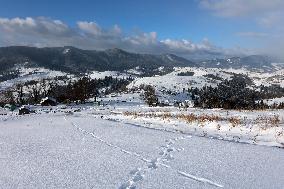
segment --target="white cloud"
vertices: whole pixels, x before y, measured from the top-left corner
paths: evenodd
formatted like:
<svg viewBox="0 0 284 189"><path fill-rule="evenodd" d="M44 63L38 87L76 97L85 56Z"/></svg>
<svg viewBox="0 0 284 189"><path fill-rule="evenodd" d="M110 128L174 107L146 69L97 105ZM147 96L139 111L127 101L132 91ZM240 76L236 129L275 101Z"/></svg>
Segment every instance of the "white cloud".
<svg viewBox="0 0 284 189"><path fill-rule="evenodd" d="M284 0L200 0L200 6L205 9L211 11L215 15L228 18L243 18L254 21L263 27L269 28L276 27L276 29L281 28L283 29L284 15Z"/></svg>
<svg viewBox="0 0 284 189"><path fill-rule="evenodd" d="M272 13L277 12L282 12L284 7L284 1L282 0L200 0L200 3L201 7L208 9L212 11L217 15L227 17L241 17L255 15L260 15Z"/></svg>
<svg viewBox="0 0 284 189"><path fill-rule="evenodd" d="M174 50L178 50L182 52L187 52L202 51L213 50L214 48L214 46L209 43L207 39L203 40L200 44L195 44L190 41L185 39L179 40L165 39L160 42L168 46L169 49Z"/></svg>
<svg viewBox="0 0 284 189"><path fill-rule="evenodd" d="M242 37L246 37L259 38L269 37L270 35L268 33L256 32L239 32L235 34Z"/></svg>
<svg viewBox="0 0 284 189"><path fill-rule="evenodd" d="M80 29L85 32L88 33L89 33L96 36L97 35L102 35L102 31L100 27L94 22L90 22L80 21L81 22L77 22L77 24L79 28Z"/></svg>
<svg viewBox="0 0 284 189"><path fill-rule="evenodd" d="M236 32L237 35L243 37L252 39L254 43L258 45L258 49L254 50L259 53L273 54L281 57L284 59L283 53L284 49L283 45L284 43L284 0L199 0L201 7L212 12L214 15L230 19L238 19L242 21L247 21L257 24L256 31L242 32ZM245 28L240 28L240 30L245 30Z"/></svg>
<svg viewBox="0 0 284 189"><path fill-rule="evenodd" d="M74 46L80 48L101 50L111 48L121 48L132 52L149 53L172 53L186 57L193 56L197 54L220 55L228 54L231 50L217 47L205 39L199 43L193 43L189 40L185 39L179 40L167 39L163 40L159 40L156 32L151 32L147 33L143 32L135 32L130 35L124 34L119 26L115 25L109 29L102 28L97 23L93 22L81 21L77 22L77 26L73 28L59 20L53 20L49 18L42 17L34 18L26 17L28 18L14 18L10 19L4 18L0 18L0 46L25 45L42 47L49 46Z"/></svg>
<svg viewBox="0 0 284 189"><path fill-rule="evenodd" d="M123 40L128 41L135 45L155 45L157 42L157 33L155 32L152 32L148 33L140 33L133 36L132 36L127 37Z"/></svg>
<svg viewBox="0 0 284 189"><path fill-rule="evenodd" d="M1 26L3 24L9 26L16 26L20 27L27 26L34 26L36 25L34 21L35 20L29 17L25 18L26 19L21 19L17 17L17 18L10 19L4 18L0 18L0 22Z"/></svg>
<svg viewBox="0 0 284 189"><path fill-rule="evenodd" d="M283 11L279 12L272 12L268 14L265 16L259 18L258 20L258 24L263 27L267 29L272 28L276 30L284 31L284 24L283 26L284 19L284 8L283 6Z"/></svg>

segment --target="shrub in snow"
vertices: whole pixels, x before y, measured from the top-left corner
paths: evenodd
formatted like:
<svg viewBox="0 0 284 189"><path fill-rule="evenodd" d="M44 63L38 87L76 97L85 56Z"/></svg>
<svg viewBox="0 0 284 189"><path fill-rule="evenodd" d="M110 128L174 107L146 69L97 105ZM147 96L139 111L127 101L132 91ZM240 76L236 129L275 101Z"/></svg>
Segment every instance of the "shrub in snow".
<svg viewBox="0 0 284 189"><path fill-rule="evenodd" d="M153 86L147 85L144 88L144 98L146 103L150 106L157 106L158 104L158 99L155 92L155 88Z"/></svg>

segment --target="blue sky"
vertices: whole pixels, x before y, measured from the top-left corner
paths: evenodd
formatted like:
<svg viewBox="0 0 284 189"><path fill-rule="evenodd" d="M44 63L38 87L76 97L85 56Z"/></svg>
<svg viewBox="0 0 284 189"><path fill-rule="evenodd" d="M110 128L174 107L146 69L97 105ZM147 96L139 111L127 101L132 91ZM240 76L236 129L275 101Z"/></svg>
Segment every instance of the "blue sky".
<svg viewBox="0 0 284 189"><path fill-rule="evenodd" d="M88 49L93 46L90 40L95 44L93 49L100 49L116 47L145 52L157 51L157 53L168 51L175 53L175 48L179 48L175 54L190 54L201 49L201 53L213 50L211 54L225 53L240 53L248 51L252 52L258 49L264 49L269 46L268 41L274 40L273 36L279 36L282 32L282 28L278 26L283 17L284 4L282 0L273 0L269 1L263 0L175 0L83 0L77 1L57 0L1 0L0 13L0 46L21 45L49 46L53 45L52 41L56 41L55 45L72 45ZM63 33L56 33L53 31L62 31L62 25L54 23L55 19L68 27ZM30 26L27 18L31 19L36 25ZM87 42L85 46L81 33ZM55 24L51 30L49 23ZM50 40L42 40L43 37ZM77 22L82 22L80 26ZM57 42L62 39L62 43ZM76 40L71 38L79 38ZM32 39L38 37L39 39Z"/></svg>
<svg viewBox="0 0 284 189"><path fill-rule="evenodd" d="M4 0L0 9L1 16L10 18L19 17L34 17L43 16L61 20L67 23L71 26L75 25L77 21L94 21L103 27L108 28L117 23L126 32L130 32L133 30L141 30L146 32L157 31L159 39L168 38L182 39L180 38L190 39L197 42L206 37L219 44L229 46L234 43L234 35L235 29L241 25L251 26L249 23L241 23L231 24L232 21L212 16L207 11L200 9L199 5L197 1L181 0L177 1L169 0L139 0L126 0L122 1L108 0L82 0L79 2L63 0L51 0L47 1L31 0L24 1L20 0Z"/></svg>

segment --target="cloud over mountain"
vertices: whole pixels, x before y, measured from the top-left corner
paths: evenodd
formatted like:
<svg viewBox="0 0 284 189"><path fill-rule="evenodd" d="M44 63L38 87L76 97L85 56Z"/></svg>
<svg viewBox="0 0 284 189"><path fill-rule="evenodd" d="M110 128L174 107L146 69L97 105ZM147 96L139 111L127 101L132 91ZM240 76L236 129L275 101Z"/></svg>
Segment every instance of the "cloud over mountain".
<svg viewBox="0 0 284 189"><path fill-rule="evenodd" d="M101 50L111 48L121 48L132 52L153 53L172 53L187 57L198 55L223 55L238 52L229 49L225 49L216 46L205 39L199 43L194 43L187 39L183 39L179 40L175 39L165 39L159 40L157 32L134 32L130 34L124 33L121 28L117 25L107 29L100 26L95 22L78 21L75 27L72 27L61 21L43 17L34 18L28 17L26 18L14 18L10 19L6 18L0 18L0 46L23 45L27 45L40 47L51 46L74 46L85 49L94 49Z"/></svg>

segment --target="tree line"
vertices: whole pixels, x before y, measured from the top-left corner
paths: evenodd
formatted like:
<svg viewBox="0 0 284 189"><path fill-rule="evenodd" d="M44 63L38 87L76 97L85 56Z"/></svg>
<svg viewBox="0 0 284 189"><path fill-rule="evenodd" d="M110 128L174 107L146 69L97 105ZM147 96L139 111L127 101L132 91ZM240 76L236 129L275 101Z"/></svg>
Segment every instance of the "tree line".
<svg viewBox="0 0 284 189"><path fill-rule="evenodd" d="M214 88L210 86L205 86L200 89L196 88L192 88L188 90L191 95L192 101L193 99L195 107L210 108L238 109L256 109L279 108L284 108L284 103L280 103L279 105L274 104L273 107L270 107L262 101L265 99L276 98L284 96L284 89L279 86L271 85L273 86L260 86L258 90L254 89L248 86L252 83L250 78L240 75L236 75L230 80L226 79L220 83Z"/></svg>
<svg viewBox="0 0 284 189"><path fill-rule="evenodd" d="M18 84L9 90L3 91L0 94L0 105L3 106L6 104L18 105L29 104L36 104L40 103L41 99L45 97L52 97L56 99L59 103L65 103L72 102L85 103L87 99L92 98L96 98L100 95L104 95L109 94L115 92L121 92L126 90L126 87L133 79L130 77L124 79L120 79L106 76L104 79L92 79L89 77L84 76L74 80L70 79L66 80L46 80L36 81L34 80L26 82L22 84Z"/></svg>

